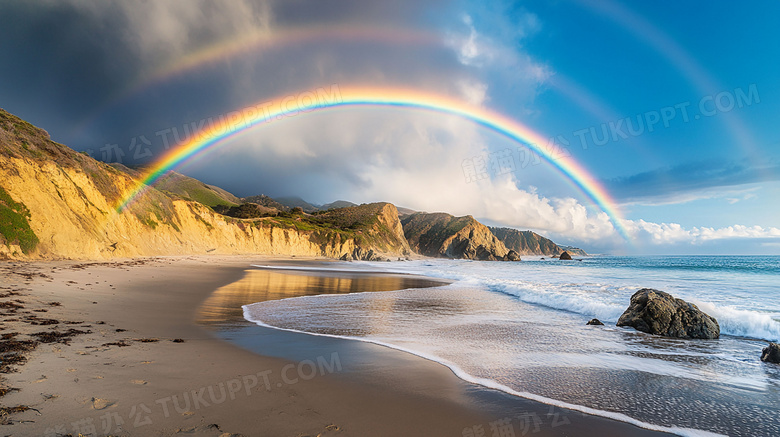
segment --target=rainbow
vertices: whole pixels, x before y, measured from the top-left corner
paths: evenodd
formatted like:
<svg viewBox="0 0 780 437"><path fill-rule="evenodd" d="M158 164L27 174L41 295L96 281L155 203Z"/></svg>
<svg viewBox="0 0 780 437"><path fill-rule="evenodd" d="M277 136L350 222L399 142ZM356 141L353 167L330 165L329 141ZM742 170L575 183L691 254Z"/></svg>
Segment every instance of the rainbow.
<svg viewBox="0 0 780 437"><path fill-rule="evenodd" d="M608 216L616 229L625 239L630 240L622 222L622 218L609 193L590 173L570 156L555 156L554 152L540 146L548 143L546 138L520 123L501 114L445 96L409 89L365 87L350 87L344 90L334 85L328 90L306 91L296 96L283 96L233 113L190 137L186 142L172 149L146 171L137 184L124 198L116 208L120 213L139 195L167 172L223 144L229 139L252 128L303 113L348 107L391 107L419 110L460 117L526 146L534 151L567 179Z"/></svg>
<svg viewBox="0 0 780 437"><path fill-rule="evenodd" d="M314 43L367 43L365 42L409 46L434 45L442 43L441 38L430 32L425 32L412 29L402 29L382 27L345 26L306 26L254 31L241 34L200 48L157 68L149 75L144 77L132 87L135 91L148 86L220 61L230 59L249 52L256 54L298 45Z"/></svg>
<svg viewBox="0 0 780 437"><path fill-rule="evenodd" d="M308 44L329 43L345 43L358 44L371 43L415 47L430 47L444 44L442 37L428 31L421 31L409 28L403 29L387 27L349 26L330 26L304 26L254 30L237 34L188 52L169 61L156 65L150 72L140 76L127 87L115 94L73 127L76 132L83 130L108 109L140 94L145 90L176 77L250 54L256 57L266 53Z"/></svg>

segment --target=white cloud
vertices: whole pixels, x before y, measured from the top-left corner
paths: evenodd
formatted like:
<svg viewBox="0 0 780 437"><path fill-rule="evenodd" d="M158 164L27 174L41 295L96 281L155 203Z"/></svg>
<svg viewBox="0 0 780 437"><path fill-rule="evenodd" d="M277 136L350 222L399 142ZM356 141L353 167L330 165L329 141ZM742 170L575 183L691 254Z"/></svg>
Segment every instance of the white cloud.
<svg viewBox="0 0 780 437"><path fill-rule="evenodd" d="M86 0L68 0L69 3L99 19L104 17L120 15L125 23L123 39L133 45L142 59L155 61L167 56L177 56L197 48L206 42L211 42L254 31L269 31L272 23L272 15L269 1L229 0L175 0L136 2L131 1L97 2ZM59 1L50 0L52 4Z"/></svg>
<svg viewBox="0 0 780 437"><path fill-rule="evenodd" d="M725 198L725 200L731 204L744 200L754 199L758 196L753 192L759 190L760 186L748 186L747 188L743 187L730 188L728 187L718 187L692 190L670 193L664 193L654 196L647 196L640 199L624 201L622 205L657 206L683 204L700 200L715 199Z"/></svg>
<svg viewBox="0 0 780 437"><path fill-rule="evenodd" d="M773 227L734 225L722 228L698 227L685 228L676 223L655 223L640 220L636 221L626 221L625 226L632 237L639 241L646 241L658 245L666 245L682 243L700 244L708 241L730 239L755 239L780 238L780 229Z"/></svg>
<svg viewBox="0 0 780 437"><path fill-rule="evenodd" d="M508 76L511 82L531 85L533 89L539 84L545 82L552 74L551 69L546 65L539 63L523 52L515 45L516 41L537 31L542 26L535 14L521 14L517 22L505 23L506 19L494 14L488 19L494 33L498 33L496 38L478 30L471 16L465 14L462 19L466 29L450 33L447 39L447 43L458 55L459 61L465 66L491 69L496 73Z"/></svg>
<svg viewBox="0 0 780 437"><path fill-rule="evenodd" d="M478 64L478 59L480 56L480 51L478 47L477 38L479 37L476 30L473 25L473 22L470 16L465 15L463 21L468 28L468 34L465 38L461 38L460 41L455 42L455 44L459 45L458 53L460 62L466 65L473 65Z"/></svg>
<svg viewBox="0 0 780 437"><path fill-rule="evenodd" d="M470 104L476 106L481 106L486 102L488 95L487 96L488 87L485 83L472 79L462 79L457 82L458 89L464 100Z"/></svg>

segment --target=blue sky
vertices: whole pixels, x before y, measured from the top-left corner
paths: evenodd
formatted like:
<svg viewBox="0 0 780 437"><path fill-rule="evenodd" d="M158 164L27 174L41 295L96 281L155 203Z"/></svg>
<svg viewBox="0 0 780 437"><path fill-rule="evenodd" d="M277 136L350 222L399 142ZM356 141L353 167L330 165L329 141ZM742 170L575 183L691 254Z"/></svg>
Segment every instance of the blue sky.
<svg viewBox="0 0 780 437"><path fill-rule="evenodd" d="M113 143L125 151L124 164L148 164L165 151L160 131L184 126L281 94L355 83L415 88L447 95L511 116L549 138L593 173L617 200L632 241L623 240L605 216L547 164L518 160L515 172L492 172L488 179L470 183L463 175L463 161L509 149L518 157L518 145L457 119L399 110L349 110L294 118L242 136L180 171L240 194L297 195L319 204L341 199L363 202L384 200L415 209L474 215L487 223L536 230L562 243L578 245L599 253L780 253L780 135L776 128L780 111L780 41L775 34L779 3L766 1L738 7L727 1L678 3L600 1L404 1L392 3L367 1L174 1L162 3L90 2L68 0L61 2L0 2L0 56L15 61L0 64L0 106L48 130L56 140L110 162L101 149ZM315 26L347 29L357 27L392 29L397 35L425 33L431 37L423 44L393 41L309 40L226 57L127 95L121 93L157 69L212 44L260 31L270 34ZM129 144L145 144L150 155L133 153Z"/></svg>
<svg viewBox="0 0 780 437"><path fill-rule="evenodd" d="M576 2L531 2L523 8L539 17L540 29L522 43L522 48L553 69L551 86L543 85L531 108L539 112L537 128L553 134L562 133L575 143L572 153L606 181L616 195L631 203L624 205L628 218L675 222L690 226L726 226L736 223L777 225L777 168L780 151L780 135L775 126L780 109L780 88L776 84L780 46L770 17L780 12L780 4L764 2L754 8L736 8L725 2L711 2L704 8L692 1L671 7L647 2L598 2L597 7ZM682 109L676 109L667 129L661 122L654 131L594 146L591 133L574 135L582 129L594 127L600 139L602 124L676 105L686 106L690 121L684 123ZM603 108L605 114L598 114L577 103L565 89L555 88L556 77L593 98L594 104ZM671 40L699 70L693 72L654 40ZM631 28L620 11L610 15L609 9L624 10L640 18L656 35L643 34L644 28ZM742 108L730 106L730 98L758 91ZM715 114L698 118L700 102ZM746 137L734 132L730 124L743 125ZM723 93L719 109L709 98ZM582 137L586 138L588 150L582 150Z"/></svg>

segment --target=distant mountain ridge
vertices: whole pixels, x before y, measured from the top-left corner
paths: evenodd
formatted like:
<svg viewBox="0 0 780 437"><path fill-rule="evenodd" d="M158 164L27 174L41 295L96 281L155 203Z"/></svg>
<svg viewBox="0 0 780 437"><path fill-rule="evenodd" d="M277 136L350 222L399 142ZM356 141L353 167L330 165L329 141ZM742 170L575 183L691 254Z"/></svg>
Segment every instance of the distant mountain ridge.
<svg viewBox="0 0 780 437"><path fill-rule="evenodd" d="M309 203L299 197L292 196L290 197L283 197L275 198L274 200L290 209L297 207L299 207L305 212L310 213L315 212L321 209L317 206Z"/></svg>
<svg viewBox="0 0 780 437"><path fill-rule="evenodd" d="M323 211L326 211L330 209L346 208L347 207L358 206L355 203L343 200L338 200L336 201L322 205L319 209Z"/></svg>

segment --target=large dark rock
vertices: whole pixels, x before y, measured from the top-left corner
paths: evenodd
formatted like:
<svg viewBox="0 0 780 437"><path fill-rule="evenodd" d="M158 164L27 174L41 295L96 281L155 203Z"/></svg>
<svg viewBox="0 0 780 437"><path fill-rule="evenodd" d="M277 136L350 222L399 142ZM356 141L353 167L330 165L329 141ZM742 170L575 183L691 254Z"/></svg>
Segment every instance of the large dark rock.
<svg viewBox="0 0 780 437"><path fill-rule="evenodd" d="M352 259L356 260L369 261L383 261L384 258L375 253L373 249L365 249L361 247L357 247L353 250L352 254Z"/></svg>
<svg viewBox="0 0 780 437"><path fill-rule="evenodd" d="M565 251L561 253L559 257L560 260L572 260L572 258L570 254L566 251Z"/></svg>
<svg viewBox="0 0 780 437"><path fill-rule="evenodd" d="M510 261L521 261L521 257L520 256L517 252L513 250L509 250L509 251L505 257L505 260Z"/></svg>
<svg viewBox="0 0 780 437"><path fill-rule="evenodd" d="M712 317L699 310L695 305L661 291L652 289L641 289L632 296L630 305L617 321L617 326L629 326L643 332L670 337L694 339L715 339L719 337L720 329L717 321Z"/></svg>
<svg viewBox="0 0 780 437"><path fill-rule="evenodd" d="M780 346L776 343L770 342L769 346L763 349L761 359L762 361L770 363L780 364Z"/></svg>

